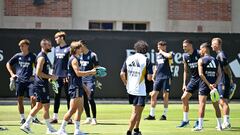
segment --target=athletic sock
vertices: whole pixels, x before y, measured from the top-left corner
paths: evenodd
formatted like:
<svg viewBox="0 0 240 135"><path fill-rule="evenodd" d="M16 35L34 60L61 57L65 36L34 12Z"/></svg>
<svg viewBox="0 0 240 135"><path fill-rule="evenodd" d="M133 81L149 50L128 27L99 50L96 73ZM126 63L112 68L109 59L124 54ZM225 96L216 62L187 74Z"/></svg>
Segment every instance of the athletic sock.
<svg viewBox="0 0 240 135"><path fill-rule="evenodd" d="M163 115L166 116L167 116L168 108L164 108Z"/></svg>
<svg viewBox="0 0 240 135"><path fill-rule="evenodd" d="M20 114L21 121L23 119L25 119L25 118L24 114Z"/></svg>
<svg viewBox="0 0 240 135"><path fill-rule="evenodd" d="M66 124L67 126L67 121L63 120L60 128L61 130L65 130Z"/></svg>
<svg viewBox="0 0 240 135"><path fill-rule="evenodd" d="M80 130L80 121L75 121L75 130Z"/></svg>
<svg viewBox="0 0 240 135"><path fill-rule="evenodd" d="M45 122L48 129L53 129L52 125L50 124L49 119L45 119Z"/></svg>
<svg viewBox="0 0 240 135"><path fill-rule="evenodd" d="M224 115L223 118L223 122L226 123L230 123L229 119L229 115Z"/></svg>
<svg viewBox="0 0 240 135"><path fill-rule="evenodd" d="M189 121L188 114L188 112L183 112L183 121L185 122Z"/></svg>
<svg viewBox="0 0 240 135"><path fill-rule="evenodd" d="M222 122L221 118L217 118L217 126L218 128L221 127L221 120Z"/></svg>
<svg viewBox="0 0 240 135"><path fill-rule="evenodd" d="M58 119L58 113L53 113L53 119Z"/></svg>
<svg viewBox="0 0 240 135"><path fill-rule="evenodd" d="M152 107L150 109L150 116L153 116L154 118L155 114L155 109L156 108Z"/></svg>
<svg viewBox="0 0 240 135"><path fill-rule="evenodd" d="M198 118L199 124L198 123L198 128L202 128L203 126L203 118Z"/></svg>
<svg viewBox="0 0 240 135"><path fill-rule="evenodd" d="M29 115L26 120L25 124L27 125L25 126L29 126L32 121L33 117L30 115Z"/></svg>

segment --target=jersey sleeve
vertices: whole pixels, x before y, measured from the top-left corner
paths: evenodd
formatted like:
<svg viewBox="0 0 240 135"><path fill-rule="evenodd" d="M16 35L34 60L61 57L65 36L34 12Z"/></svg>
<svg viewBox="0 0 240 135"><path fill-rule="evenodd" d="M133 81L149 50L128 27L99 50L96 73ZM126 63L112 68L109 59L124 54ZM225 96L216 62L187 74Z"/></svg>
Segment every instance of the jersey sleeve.
<svg viewBox="0 0 240 135"><path fill-rule="evenodd" d="M147 74L153 74L152 64L148 58L147 57L146 64L146 68Z"/></svg>
<svg viewBox="0 0 240 135"><path fill-rule="evenodd" d="M125 61L121 69L121 72L125 72L126 73L127 72L127 68L126 61Z"/></svg>
<svg viewBox="0 0 240 135"><path fill-rule="evenodd" d="M218 59L221 64L221 65L226 66L228 65L228 61L225 54L224 53L220 53L220 56L219 54Z"/></svg>
<svg viewBox="0 0 240 135"><path fill-rule="evenodd" d="M96 53L92 53L92 61L94 65L95 66L99 66L99 61L97 56Z"/></svg>
<svg viewBox="0 0 240 135"><path fill-rule="evenodd" d="M18 62L18 58L19 56L20 55L16 54L7 62L12 66Z"/></svg>

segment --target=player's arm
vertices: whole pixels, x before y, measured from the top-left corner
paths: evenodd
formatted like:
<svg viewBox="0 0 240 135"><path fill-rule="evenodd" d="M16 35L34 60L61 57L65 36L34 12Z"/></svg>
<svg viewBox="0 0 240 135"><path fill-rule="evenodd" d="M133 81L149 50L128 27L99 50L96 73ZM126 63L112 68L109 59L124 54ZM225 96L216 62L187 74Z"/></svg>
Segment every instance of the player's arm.
<svg viewBox="0 0 240 135"><path fill-rule="evenodd" d="M153 67L151 61L147 58L146 66L147 74L147 80L152 81L153 79ZM156 75L156 70L155 73Z"/></svg>
<svg viewBox="0 0 240 135"><path fill-rule="evenodd" d="M159 51L164 57L168 58L172 58L173 53L171 52L168 53L161 50Z"/></svg>
<svg viewBox="0 0 240 135"><path fill-rule="evenodd" d="M127 71L126 62L124 62L124 63L121 70L120 75L120 77L124 85L127 85Z"/></svg>
<svg viewBox="0 0 240 135"><path fill-rule="evenodd" d="M224 74L225 72L228 76L230 80L231 85L233 83L232 74L231 70L230 69L229 65L225 65L227 66L223 66Z"/></svg>
<svg viewBox="0 0 240 135"><path fill-rule="evenodd" d="M42 72L44 63L45 63L45 61L44 57L39 57L37 60L36 70L36 74L38 77L48 79L55 80L58 78L56 76L52 75L46 74Z"/></svg>
<svg viewBox="0 0 240 135"><path fill-rule="evenodd" d="M200 77L207 85L212 91L213 88L211 86L211 85L206 78L203 72L202 60L201 57L198 61L198 72Z"/></svg>
<svg viewBox="0 0 240 135"><path fill-rule="evenodd" d="M183 76L183 83L182 90L185 91L186 89L186 84L188 73L188 68L187 64L185 60L183 60L184 67Z"/></svg>
<svg viewBox="0 0 240 135"><path fill-rule="evenodd" d="M96 53L93 53L92 59L93 65L94 63L94 68L100 67L98 58Z"/></svg>
<svg viewBox="0 0 240 135"><path fill-rule="evenodd" d="M152 80L154 81L156 78L156 74L157 68L155 64L153 67L153 69Z"/></svg>
<svg viewBox="0 0 240 135"><path fill-rule="evenodd" d="M220 64L218 64L217 77L217 79L214 85L214 87L216 87L220 81L221 79L222 74Z"/></svg>
<svg viewBox="0 0 240 135"><path fill-rule="evenodd" d="M14 56L6 63L6 67L12 78L13 78L17 77L13 70L12 64L13 65L17 62L18 58L16 54L15 56Z"/></svg>
<svg viewBox="0 0 240 135"><path fill-rule="evenodd" d="M86 71L81 71L79 70L80 68L78 64L78 60L76 58L72 60L71 64L74 70L74 71L78 77L84 76L95 75L96 74L96 70L94 69Z"/></svg>

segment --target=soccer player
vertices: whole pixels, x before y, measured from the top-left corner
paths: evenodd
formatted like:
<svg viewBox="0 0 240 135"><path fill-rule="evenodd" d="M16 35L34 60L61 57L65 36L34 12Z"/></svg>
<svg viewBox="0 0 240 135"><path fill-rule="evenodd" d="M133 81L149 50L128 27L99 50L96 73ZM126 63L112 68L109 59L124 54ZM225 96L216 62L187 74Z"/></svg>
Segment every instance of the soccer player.
<svg viewBox="0 0 240 135"><path fill-rule="evenodd" d="M46 39L42 39L40 43L41 48L41 52L39 53L37 57L36 68L36 73L34 81L33 89L34 89L37 100L37 102L35 106L31 110L27 118L25 123L20 127L20 129L27 133L31 133L32 132L30 128L30 123L35 115L43 108L43 117L45 121L47 127L47 131L46 134L52 134L56 132L56 131L52 126L50 123L49 118L50 99L49 88L49 80L57 80L57 77L54 75L50 75L49 72L50 67L51 69L51 65L50 61L47 56L47 53L51 52L52 44L51 46L51 41Z"/></svg>
<svg viewBox="0 0 240 135"><path fill-rule="evenodd" d="M176 127L180 128L185 127L190 124L189 123L188 113L189 111L189 100L194 92L199 89L199 84L200 78L198 74L198 60L200 57L199 51L197 49L193 49L192 41L187 39L183 41L183 49L185 53L183 55L184 72L183 77L183 84L182 91L183 89L183 94L181 98L183 106L183 119L180 125ZM192 73L191 74L190 80L187 85L187 80L188 72Z"/></svg>
<svg viewBox="0 0 240 135"><path fill-rule="evenodd" d="M148 74L147 79L150 80L152 79L152 66L150 60L143 54L146 54L148 49L148 44L144 41L140 40L134 44L134 48L136 52L135 54L128 57L124 63L121 70L120 76L123 83L126 87L127 91L129 95L129 103L133 105L131 117L129 123L129 127L127 133L127 135L132 135L132 131L135 126L134 132L134 135L141 135L139 128L142 112L144 108L145 104L146 91L145 80L145 74Z"/></svg>
<svg viewBox="0 0 240 135"><path fill-rule="evenodd" d="M59 85L58 89L58 93L54 93L54 111L52 120L49 122L54 123L58 123L58 110L59 112L61 93L62 89L64 90L67 101L67 106L69 110L70 97L68 93L68 89L67 70L67 65L70 55L70 46L66 44L65 40L66 36L65 32L61 31L55 34L55 40L58 45L55 49L54 55L53 74L57 76L58 77L57 81ZM72 120L70 118L68 124L72 124Z"/></svg>
<svg viewBox="0 0 240 135"><path fill-rule="evenodd" d="M60 128L58 132L59 135L67 135L65 129L67 122L74 113L76 112L74 125L75 123L75 128L74 135L81 135L84 133L80 132L80 123L81 115L83 111L83 100L82 98L84 89L83 88L82 80L82 76L91 76L96 74L96 69L94 69L86 71L80 71L80 65L79 56L82 52L83 54L83 46L84 46L82 41L74 41L71 43L70 50L71 56L68 63L69 70L68 68L69 85L69 89L68 89L71 100L70 101L70 108L66 114L64 115L62 123Z"/></svg>
<svg viewBox="0 0 240 135"><path fill-rule="evenodd" d="M198 122L198 126L197 126L192 130L195 131L201 131L203 128L203 120L205 113L205 109L207 97L210 93L210 91L214 90L219 82L221 78L221 70L220 66L218 62L215 58L210 56L210 45L207 44L209 43L202 43L200 47L200 55L202 56L198 61L198 72L201 79L199 85L199 108L198 117L199 115ZM215 112L217 119L217 130L221 131L222 130L221 123L221 113L219 107L218 101L214 102L212 102Z"/></svg>
<svg viewBox="0 0 240 135"><path fill-rule="evenodd" d="M84 94L84 107L87 119L84 121L84 124L90 124L95 125L97 124L96 115L96 106L94 98L95 86L96 77L92 75L90 76L83 76L82 79L83 84L87 87L88 90L90 90L90 94L89 97L85 91L84 90L83 96ZM98 67L99 65L98 57L97 57L96 53L95 53L87 48L87 46L86 42L82 40L82 48L83 52L80 56L80 62L81 66L80 67L81 71L86 71L91 70L94 68ZM92 120L91 118L89 105L90 103L92 114Z"/></svg>
<svg viewBox="0 0 240 135"><path fill-rule="evenodd" d="M219 84L218 85L218 89L220 96L220 104L222 108L223 117L223 121L222 125L223 129L226 129L231 128L230 119L229 121L230 115L230 109L228 103L229 103L230 87L233 83L232 75L228 62L227 57L226 55L222 49L222 39L220 38L213 38L212 41L212 45L211 45L213 52L214 50L217 54L216 59L219 61L222 73L221 80Z"/></svg>
<svg viewBox="0 0 240 135"><path fill-rule="evenodd" d="M33 69L35 64L36 58L35 54L34 54L31 52L29 50L30 41L28 39L24 39L20 41L18 45L19 45L21 52L20 52L16 54L8 61L6 65L7 69L11 76L11 80L12 79L16 80L16 95L18 99L18 110L20 114L21 121L20 122L21 126L26 120L25 121L24 111L24 107L23 103L24 97L24 93L27 93L27 96L30 96L31 108L33 108L34 107L36 103L36 98L35 100L34 93L32 88L33 78ZM33 119L33 123L38 123L40 124L41 123L36 117Z"/></svg>
<svg viewBox="0 0 240 135"><path fill-rule="evenodd" d="M168 103L170 87L171 79L171 74L169 60L172 59L172 52L167 53L167 43L164 41L159 41L157 45L158 49L159 52L156 55L156 68L154 69L153 76L154 83L153 88L153 90L150 95L151 95L151 105L150 112L149 116L144 119L147 120L155 120L155 109L157 102L157 97L159 93L161 90L163 91L164 107L163 115L161 116L160 120L166 120L167 118L166 119L168 108Z"/></svg>

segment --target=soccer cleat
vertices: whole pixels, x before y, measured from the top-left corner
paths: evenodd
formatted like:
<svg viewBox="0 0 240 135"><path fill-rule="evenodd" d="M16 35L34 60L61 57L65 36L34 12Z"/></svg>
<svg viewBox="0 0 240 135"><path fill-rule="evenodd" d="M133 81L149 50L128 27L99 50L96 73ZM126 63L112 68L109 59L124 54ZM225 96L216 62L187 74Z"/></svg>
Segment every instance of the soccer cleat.
<svg viewBox="0 0 240 135"><path fill-rule="evenodd" d="M91 118L86 118L86 120L82 123L85 124L90 124L91 122Z"/></svg>
<svg viewBox="0 0 240 135"><path fill-rule="evenodd" d="M72 119L69 119L67 124L73 124L73 123Z"/></svg>
<svg viewBox="0 0 240 135"><path fill-rule="evenodd" d="M191 130L193 131L199 132L203 131L203 128L196 127Z"/></svg>
<svg viewBox="0 0 240 135"><path fill-rule="evenodd" d="M57 134L57 129L56 131L53 127L52 129L48 128L47 129L46 134Z"/></svg>
<svg viewBox="0 0 240 135"><path fill-rule="evenodd" d="M21 130L28 134L32 133L32 132L29 126L23 125L20 127Z"/></svg>
<svg viewBox="0 0 240 135"><path fill-rule="evenodd" d="M224 122L222 125L222 129L230 129L231 128L231 124L227 122Z"/></svg>
<svg viewBox="0 0 240 135"><path fill-rule="evenodd" d="M230 85L230 89L229 94L230 92L229 96L230 101L231 100L235 92L236 88L236 84L234 83Z"/></svg>
<svg viewBox="0 0 240 135"><path fill-rule="evenodd" d="M198 127L199 123L199 122L200 121L196 120L193 127L194 128Z"/></svg>
<svg viewBox="0 0 240 135"><path fill-rule="evenodd" d="M220 127L216 127L217 131L222 131L223 129L221 126Z"/></svg>
<svg viewBox="0 0 240 135"><path fill-rule="evenodd" d="M156 120L155 117L155 116L148 115L150 116L147 117L143 119L146 120Z"/></svg>
<svg viewBox="0 0 240 135"><path fill-rule="evenodd" d="M189 125L189 121L182 121L180 125L178 126L177 127L177 128L181 128L186 127Z"/></svg>
<svg viewBox="0 0 240 135"><path fill-rule="evenodd" d="M34 124L38 124L42 125L43 123L41 121L36 118L32 120L33 125Z"/></svg>
<svg viewBox="0 0 240 135"><path fill-rule="evenodd" d="M51 119L50 123L53 124L57 124L58 122L58 120L56 119Z"/></svg>
<svg viewBox="0 0 240 135"><path fill-rule="evenodd" d="M127 131L126 135L132 135L131 131Z"/></svg>
<svg viewBox="0 0 240 135"><path fill-rule="evenodd" d="M5 127L0 127L0 131L9 130Z"/></svg>
<svg viewBox="0 0 240 135"><path fill-rule="evenodd" d="M97 121L96 118L93 118L91 122L91 125L97 125Z"/></svg>
<svg viewBox="0 0 240 135"><path fill-rule="evenodd" d="M74 135L86 135L84 133L79 130L75 130L74 133Z"/></svg>
<svg viewBox="0 0 240 135"><path fill-rule="evenodd" d="M140 131L136 132L134 130L133 135L142 135Z"/></svg>
<svg viewBox="0 0 240 135"><path fill-rule="evenodd" d="M27 121L25 119L21 119L20 124L22 125Z"/></svg>
<svg viewBox="0 0 240 135"><path fill-rule="evenodd" d="M164 115L162 115L160 119L161 120L167 120L166 116Z"/></svg>
<svg viewBox="0 0 240 135"><path fill-rule="evenodd" d="M57 135L68 135L66 131L62 129L61 129L57 131Z"/></svg>

